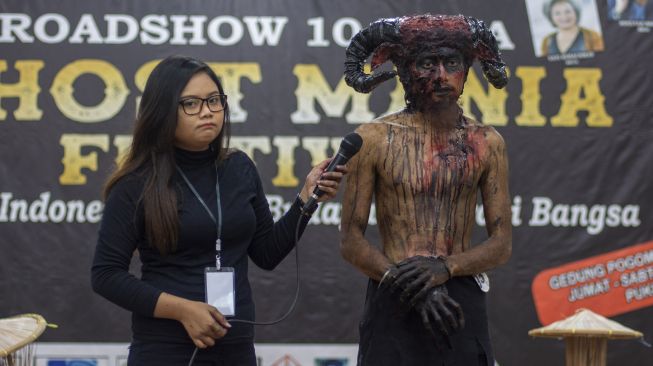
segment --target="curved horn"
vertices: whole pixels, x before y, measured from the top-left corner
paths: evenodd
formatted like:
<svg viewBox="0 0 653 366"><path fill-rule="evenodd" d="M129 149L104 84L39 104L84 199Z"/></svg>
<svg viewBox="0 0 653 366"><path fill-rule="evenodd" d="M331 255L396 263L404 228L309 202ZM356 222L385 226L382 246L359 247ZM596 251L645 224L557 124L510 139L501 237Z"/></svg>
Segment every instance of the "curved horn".
<svg viewBox="0 0 653 366"><path fill-rule="evenodd" d="M381 44L385 42L397 42L400 40L399 29L399 18L387 18L377 20L356 34L352 39L346 51L345 64L345 80L347 84L359 92L368 93L381 83L396 76L396 72L392 71L387 71L374 75L366 74L363 70L364 65L367 58Z"/></svg>
<svg viewBox="0 0 653 366"><path fill-rule="evenodd" d="M469 25L472 36L473 46L482 67L482 70L487 80L496 88L502 88L508 83L508 78L505 64L502 59L498 46L497 41L493 34L483 21L468 17L467 21Z"/></svg>

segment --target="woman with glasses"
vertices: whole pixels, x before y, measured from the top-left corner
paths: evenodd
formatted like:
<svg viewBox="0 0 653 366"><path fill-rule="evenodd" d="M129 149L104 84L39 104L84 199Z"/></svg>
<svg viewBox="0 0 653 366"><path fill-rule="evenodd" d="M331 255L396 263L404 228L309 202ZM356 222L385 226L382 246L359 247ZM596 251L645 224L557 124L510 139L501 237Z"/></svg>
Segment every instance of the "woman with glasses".
<svg viewBox="0 0 653 366"><path fill-rule="evenodd" d="M187 365L196 347L200 349L194 361L195 365L256 365L252 325L240 323L231 324L217 309L205 302L205 269L212 267L231 267L235 276L235 319L254 320L254 305L247 275L248 257L260 268L271 270L293 249L296 224L301 220L300 234L310 217L301 214L302 206L316 186L326 193L318 201L334 198L345 169L342 165L334 172L323 172L329 161L324 161L309 172L303 187L290 210L274 224L255 164L242 152L229 149L229 106L222 85L213 71L203 62L188 57L172 56L158 64L148 79L140 104L131 147L123 163L108 179L104 192L105 206L92 268L92 284L95 291L116 304L132 312L132 337L128 365ZM134 251L138 251L142 267L141 279L131 275L128 270Z"/></svg>

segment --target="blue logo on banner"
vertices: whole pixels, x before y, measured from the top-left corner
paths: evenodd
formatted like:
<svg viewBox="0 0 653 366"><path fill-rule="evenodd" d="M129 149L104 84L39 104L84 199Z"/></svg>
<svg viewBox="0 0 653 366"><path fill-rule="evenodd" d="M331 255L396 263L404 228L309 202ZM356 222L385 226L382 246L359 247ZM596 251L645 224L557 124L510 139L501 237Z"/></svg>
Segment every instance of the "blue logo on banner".
<svg viewBox="0 0 653 366"><path fill-rule="evenodd" d="M348 359L323 359L317 358L319 359L315 359L315 366L348 366Z"/></svg>
<svg viewBox="0 0 653 366"><path fill-rule="evenodd" d="M67 360L55 359L51 359L47 361L47 366L97 366L97 360L91 359L85 359Z"/></svg>

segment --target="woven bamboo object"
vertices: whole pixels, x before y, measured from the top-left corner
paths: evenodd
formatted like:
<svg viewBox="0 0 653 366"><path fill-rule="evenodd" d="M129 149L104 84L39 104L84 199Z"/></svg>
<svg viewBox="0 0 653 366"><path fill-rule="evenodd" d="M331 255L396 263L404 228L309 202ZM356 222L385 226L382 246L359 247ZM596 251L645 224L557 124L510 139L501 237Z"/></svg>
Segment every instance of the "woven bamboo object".
<svg viewBox="0 0 653 366"><path fill-rule="evenodd" d="M565 357L567 366L605 366L607 357L607 339L634 339L643 337L642 333L624 326L616 322L606 318L587 309L578 309L574 315L541 328L530 330L528 334L534 337L565 338Z"/></svg>
<svg viewBox="0 0 653 366"><path fill-rule="evenodd" d="M43 332L46 328L47 324L44 318L37 314L23 314L7 318L0 319L0 366L8 365L9 366L15 366L24 364L28 364L32 355L32 351L30 344L36 340Z"/></svg>

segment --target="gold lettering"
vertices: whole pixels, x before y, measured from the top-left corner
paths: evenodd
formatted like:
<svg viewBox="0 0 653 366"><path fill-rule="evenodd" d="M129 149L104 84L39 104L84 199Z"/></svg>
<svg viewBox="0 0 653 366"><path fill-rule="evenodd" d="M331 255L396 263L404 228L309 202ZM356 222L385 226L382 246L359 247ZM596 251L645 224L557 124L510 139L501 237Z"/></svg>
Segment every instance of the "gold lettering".
<svg viewBox="0 0 653 366"><path fill-rule="evenodd" d="M272 180L273 185L280 187L294 187L298 185L299 181L295 175L293 169L294 171L295 162L294 151L299 144L299 138L295 136L275 136L273 139L273 144L278 150L277 163L278 171L276 176Z"/></svg>
<svg viewBox="0 0 653 366"><path fill-rule="evenodd" d="M334 154L339 150L340 144L342 139L340 138L331 138L331 149L333 150Z"/></svg>
<svg viewBox="0 0 653 366"><path fill-rule="evenodd" d="M262 80L260 65L257 63L207 63L218 76L228 97L228 101L230 113L231 122L243 122L247 120L248 112L241 107L240 103L244 96L241 91L241 85L240 80L244 77L254 84L259 84ZM270 100L273 98L270 95Z"/></svg>
<svg viewBox="0 0 653 366"><path fill-rule="evenodd" d="M267 155L271 153L271 146L269 137L257 136L232 136L230 140L230 146L244 152L255 162L255 151L259 151L264 154Z"/></svg>
<svg viewBox="0 0 653 366"><path fill-rule="evenodd" d="M154 60L146 63L141 66L136 72L134 76L134 82L136 86L141 93L144 91L145 86L150 74L156 66L162 60ZM141 96L136 96L136 106L135 110L138 111L139 106L141 98Z"/></svg>
<svg viewBox="0 0 653 366"><path fill-rule="evenodd" d="M122 108L129 93L122 75L118 69L108 62L101 60L82 59L68 64L57 73L50 91L57 106L64 115L75 122L91 123L105 121L115 116ZM88 73L98 77L105 83L104 98L100 104L92 107L87 107L80 104L75 100L73 83L80 76Z"/></svg>
<svg viewBox="0 0 653 366"><path fill-rule="evenodd" d="M465 86L464 92L461 96L460 102L464 114L480 121L488 125L501 126L506 126L508 119L506 112L506 100L508 96L506 89L499 89L489 86L486 93L479 79L472 68L470 68ZM480 120L471 112L471 102L474 101L482 115Z"/></svg>
<svg viewBox="0 0 653 366"><path fill-rule="evenodd" d="M115 160L116 166L120 166L124 159L131 146L132 139L132 135L115 135L113 143L117 150L117 154Z"/></svg>
<svg viewBox="0 0 653 366"><path fill-rule="evenodd" d="M311 157L311 166L316 166L317 165L329 157L329 153L328 149L330 147L334 155L338 151L341 140L341 138L337 137L302 137L302 147L309 152L309 154Z"/></svg>
<svg viewBox="0 0 653 366"><path fill-rule="evenodd" d="M515 118L516 125L525 126L540 127L545 125L547 120L541 113L540 108L540 101L541 97L540 88L540 82L546 75L546 69L543 67L517 67L515 74L522 80L522 92L521 94L522 108L520 115Z"/></svg>
<svg viewBox="0 0 653 366"><path fill-rule="evenodd" d="M86 184L86 177L81 171L84 167L93 171L97 171L97 152L92 152L83 156L81 151L83 146L94 146L105 152L109 150L109 136L106 134L61 134L60 143L64 150L64 153L62 161L64 169L59 178L60 185L81 185Z"/></svg>
<svg viewBox="0 0 653 366"><path fill-rule="evenodd" d="M296 64L292 71L298 80L298 85L295 91L297 102L297 110L291 114L291 122L298 124L317 124L321 118L314 107L316 101L328 117L342 117L351 98L351 111L345 115L346 121L351 124L364 123L374 118L374 114L369 109L369 94L359 93L346 85L343 76L333 91L318 66L314 64Z"/></svg>
<svg viewBox="0 0 653 366"><path fill-rule="evenodd" d="M390 94L390 104L384 115L394 113L401 110L405 108L405 92L403 87L397 76L396 76L396 86Z"/></svg>
<svg viewBox="0 0 653 366"><path fill-rule="evenodd" d="M325 137L302 137L302 147L308 151L311 158L311 165L314 166L318 164L323 160L327 159L327 151L329 144L329 138Z"/></svg>
<svg viewBox="0 0 653 366"><path fill-rule="evenodd" d="M602 77L602 70L599 68L566 68L563 74L567 82L567 88L561 97L561 106L557 115L551 118L551 125L557 127L575 127L579 124L579 119L577 115L578 111L588 111L586 122L589 127L610 127L613 123L613 118L607 114L604 103L605 98L601 92L599 82ZM584 97L580 96L584 93Z"/></svg>
<svg viewBox="0 0 653 366"><path fill-rule="evenodd" d="M38 108L37 99L41 89L38 83L38 73L44 66L44 62L40 60L23 60L15 62L14 68L19 71L19 81L12 84L8 84L0 83L0 101L5 97L15 97L19 98L19 103L18 107L14 112L14 118L17 120L39 120L42 115L42 110ZM0 74L7 70L7 64L5 60L0 60ZM0 106L0 121L5 120L7 115L6 111Z"/></svg>

